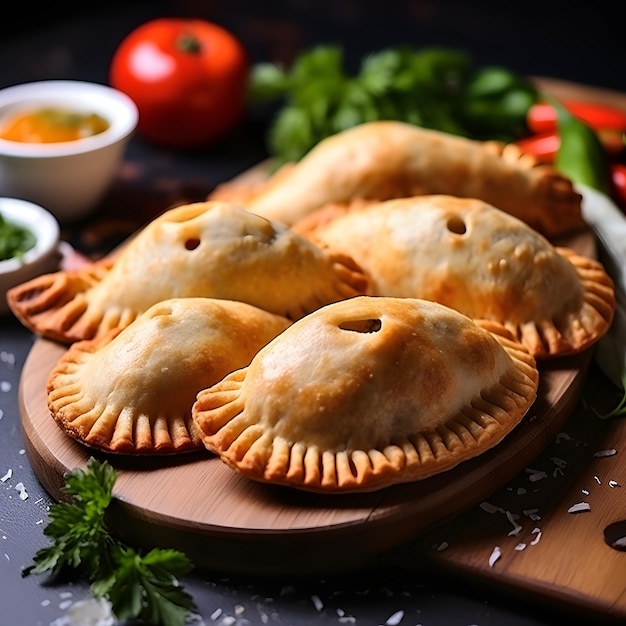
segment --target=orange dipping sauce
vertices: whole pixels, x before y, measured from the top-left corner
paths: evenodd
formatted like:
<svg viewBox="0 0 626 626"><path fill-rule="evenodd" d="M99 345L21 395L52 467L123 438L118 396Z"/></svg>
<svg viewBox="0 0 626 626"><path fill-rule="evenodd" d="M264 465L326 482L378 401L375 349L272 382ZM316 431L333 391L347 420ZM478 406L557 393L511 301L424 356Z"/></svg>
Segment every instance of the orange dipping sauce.
<svg viewBox="0 0 626 626"><path fill-rule="evenodd" d="M101 133L109 128L109 123L102 117L93 113L79 113L63 109L45 108L21 114L8 121L0 131L0 138L12 141L26 143L53 143L73 141Z"/></svg>

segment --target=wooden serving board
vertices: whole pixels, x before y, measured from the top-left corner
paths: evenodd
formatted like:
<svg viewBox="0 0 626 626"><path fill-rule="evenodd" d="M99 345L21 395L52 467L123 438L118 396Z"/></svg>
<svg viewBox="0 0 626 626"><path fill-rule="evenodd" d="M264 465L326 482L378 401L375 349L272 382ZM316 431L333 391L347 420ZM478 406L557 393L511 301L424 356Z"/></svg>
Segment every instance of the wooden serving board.
<svg viewBox="0 0 626 626"><path fill-rule="evenodd" d="M90 456L108 460L119 472L111 520L118 534L134 544L176 548L185 551L199 566L231 573L296 574L327 573L369 565L382 552L416 536L421 531L460 513L493 493L537 457L562 426L578 401L590 354L564 359L542 368L538 398L521 424L494 449L445 473L429 479L365 494L319 495L253 482L239 475L208 452L156 459L135 458L99 454L68 437L57 425L48 412L45 386L48 373L66 348L51 341L38 338L27 358L20 383L19 397L26 451L37 477L55 499L63 499L64 473L76 467L85 467Z"/></svg>
<svg viewBox="0 0 626 626"><path fill-rule="evenodd" d="M205 452L151 459L101 454L71 439L57 425L49 414L45 389L48 373L66 348L47 339L37 339L23 367L19 396L26 450L37 477L54 498L63 499L64 474L75 467L84 467L90 456L107 459L120 473L114 492L116 498L111 509L111 521L119 535L132 543L145 546L169 546L186 552L199 566L226 572L292 574L328 573L370 565L381 553L462 512L496 491L539 455L569 417L580 395L591 353L549 362L541 367L538 399L520 425L494 449L445 473L429 479L365 494L319 495L253 482L233 472L219 459ZM585 254L594 254L594 238L587 232L569 243Z"/></svg>

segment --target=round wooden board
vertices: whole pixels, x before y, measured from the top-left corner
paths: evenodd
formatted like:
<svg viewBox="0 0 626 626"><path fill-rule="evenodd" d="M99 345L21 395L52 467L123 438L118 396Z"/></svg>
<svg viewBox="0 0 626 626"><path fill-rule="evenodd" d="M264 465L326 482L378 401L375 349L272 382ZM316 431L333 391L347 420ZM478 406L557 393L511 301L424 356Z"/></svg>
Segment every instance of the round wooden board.
<svg viewBox="0 0 626 626"><path fill-rule="evenodd" d="M237 474L208 452L152 459L104 455L82 445L67 436L52 419L47 408L46 378L66 347L45 339L37 339L24 365L19 392L21 420L27 454L37 477L55 500L63 500L64 474L77 467L85 467L90 456L106 460L119 471L109 521L118 537L140 547L169 547L184 551L199 567L225 573L311 575L346 571L374 564L378 555L482 501L505 484L535 459L562 427L578 402L592 352L541 363L538 398L522 422L495 448L444 473L425 480L364 494L321 495L253 482ZM572 246L587 253L593 246L590 234Z"/></svg>

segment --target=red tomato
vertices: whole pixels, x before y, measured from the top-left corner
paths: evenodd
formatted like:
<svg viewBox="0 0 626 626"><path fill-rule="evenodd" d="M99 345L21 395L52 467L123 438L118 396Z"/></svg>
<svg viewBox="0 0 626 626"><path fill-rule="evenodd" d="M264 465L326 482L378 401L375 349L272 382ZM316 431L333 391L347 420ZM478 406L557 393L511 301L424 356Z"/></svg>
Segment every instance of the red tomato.
<svg viewBox="0 0 626 626"><path fill-rule="evenodd" d="M110 69L110 84L131 97L137 105L139 112L137 133L154 144L173 149L190 149L202 147L224 136L236 126L244 114L249 67L249 61L246 51L238 39L220 26L201 19L175 18L160 18L146 22L127 35L114 53Z"/></svg>

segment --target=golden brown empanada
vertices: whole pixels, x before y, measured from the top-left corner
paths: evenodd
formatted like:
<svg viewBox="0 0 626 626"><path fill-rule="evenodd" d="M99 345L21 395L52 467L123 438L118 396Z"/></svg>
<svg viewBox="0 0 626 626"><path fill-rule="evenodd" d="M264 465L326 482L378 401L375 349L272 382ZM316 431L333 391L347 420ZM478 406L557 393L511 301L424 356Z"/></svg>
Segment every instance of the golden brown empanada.
<svg viewBox="0 0 626 626"><path fill-rule="evenodd" d="M501 326L492 322L475 322L455 311L437 303L414 299L363 296L328 305L302 318L257 353L249 365L229 375L220 382L200 392L191 411L202 433L204 444L233 469L252 479L326 493L376 490L394 484L418 480L446 470L493 447L521 421L536 397L538 374L533 357Z"/></svg>
<svg viewBox="0 0 626 626"><path fill-rule="evenodd" d="M518 219L480 200L436 195L399 199L342 212L333 219L320 220L315 227L308 218L306 234L336 250L349 254L370 276L370 295L423 298L445 304L471 317L495 320L505 325L537 359L580 352L596 342L608 329L612 321L616 305L613 281L598 261L580 255L569 249L554 246L543 236Z"/></svg>
<svg viewBox="0 0 626 626"><path fill-rule="evenodd" d="M280 223L270 221L229 203L208 202L185 205L168 211L150 223L114 257L72 272L63 271L38 277L14 288L6 296L13 312L32 332L66 343L100 336L113 328L124 327L153 304L166 299L184 297L208 297L242 301L293 320L329 302L364 293L367 285L366 275L345 255L328 253Z"/></svg>
<svg viewBox="0 0 626 626"><path fill-rule="evenodd" d="M584 227L580 194L576 192L570 180L550 165L537 163L521 153L515 145L495 142L481 142L396 121L377 121L359 125L323 140L300 161L273 175L265 185L258 184L252 189L245 188L239 197L237 187L226 183L217 187L210 198L235 198L254 213L292 225L314 210L330 203L347 203L357 199L382 200L426 194L444 194L481 199L517 217L549 237L561 235Z"/></svg>
<svg viewBox="0 0 626 626"><path fill-rule="evenodd" d="M182 298L162 301L151 307L124 329L115 329L97 339L74 342L59 360L47 379L48 408L57 423L69 436L87 445L107 452L144 455L167 454L203 449L199 431L191 417L191 408L198 391L221 380L227 374L248 364L258 350L289 326L289 320L242 302L201 298Z"/></svg>

